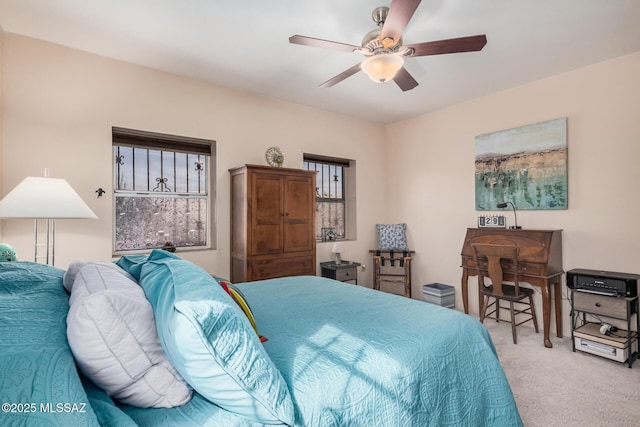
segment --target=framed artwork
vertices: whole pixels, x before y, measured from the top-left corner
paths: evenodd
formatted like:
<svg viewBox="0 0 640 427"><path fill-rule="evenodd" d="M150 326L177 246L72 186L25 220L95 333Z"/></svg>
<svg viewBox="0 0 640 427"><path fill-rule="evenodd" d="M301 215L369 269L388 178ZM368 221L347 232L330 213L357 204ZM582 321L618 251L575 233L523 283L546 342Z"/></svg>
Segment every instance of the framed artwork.
<svg viewBox="0 0 640 427"><path fill-rule="evenodd" d="M568 208L567 171L567 117L477 136L475 140L475 202L477 211L498 210L497 204L509 201L513 203L518 210L560 210Z"/></svg>

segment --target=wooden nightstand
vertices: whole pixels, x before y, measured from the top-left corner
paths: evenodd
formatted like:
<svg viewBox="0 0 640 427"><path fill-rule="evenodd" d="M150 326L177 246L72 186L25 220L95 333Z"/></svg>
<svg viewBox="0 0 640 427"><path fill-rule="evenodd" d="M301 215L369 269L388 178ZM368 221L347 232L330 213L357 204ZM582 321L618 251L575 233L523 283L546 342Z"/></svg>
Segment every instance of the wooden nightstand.
<svg viewBox="0 0 640 427"><path fill-rule="evenodd" d="M321 276L324 277L333 279L344 282L354 281L357 286L357 268L361 265L360 263L342 260L340 264L336 264L335 261L323 262L320 263L321 271Z"/></svg>

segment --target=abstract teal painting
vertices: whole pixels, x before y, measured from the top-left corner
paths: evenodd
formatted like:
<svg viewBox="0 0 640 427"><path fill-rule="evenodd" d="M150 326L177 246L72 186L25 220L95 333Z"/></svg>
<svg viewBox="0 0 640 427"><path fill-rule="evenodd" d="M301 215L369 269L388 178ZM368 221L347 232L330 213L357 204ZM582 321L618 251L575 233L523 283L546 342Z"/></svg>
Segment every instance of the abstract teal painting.
<svg viewBox="0 0 640 427"><path fill-rule="evenodd" d="M475 183L476 211L497 210L496 205L503 202L512 202L518 210L560 210L568 208L567 171L567 117L477 136L475 140Z"/></svg>

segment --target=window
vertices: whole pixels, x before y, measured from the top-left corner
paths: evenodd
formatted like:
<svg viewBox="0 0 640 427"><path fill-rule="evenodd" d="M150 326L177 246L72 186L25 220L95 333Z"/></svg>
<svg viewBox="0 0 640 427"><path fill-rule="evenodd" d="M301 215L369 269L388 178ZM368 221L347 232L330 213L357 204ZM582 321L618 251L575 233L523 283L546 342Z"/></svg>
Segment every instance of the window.
<svg viewBox="0 0 640 427"><path fill-rule="evenodd" d="M349 200L353 199L351 194L346 194L355 186L348 186L348 181L355 180L352 172L355 162L351 160L305 154L303 160L303 169L317 171L316 182L316 240L325 240L327 230L332 229L337 239L354 238L349 232L350 216L350 205Z"/></svg>
<svg viewBox="0 0 640 427"><path fill-rule="evenodd" d="M113 127L114 187L114 253L142 251L169 245L178 248L207 248L212 246L212 193L209 188L215 188L212 181L215 158L215 141L160 134Z"/></svg>

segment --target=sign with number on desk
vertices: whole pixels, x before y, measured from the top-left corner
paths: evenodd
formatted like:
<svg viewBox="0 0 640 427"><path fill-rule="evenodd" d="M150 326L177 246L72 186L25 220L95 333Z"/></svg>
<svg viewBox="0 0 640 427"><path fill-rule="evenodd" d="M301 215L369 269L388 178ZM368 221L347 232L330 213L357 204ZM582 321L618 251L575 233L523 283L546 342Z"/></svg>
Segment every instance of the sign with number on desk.
<svg viewBox="0 0 640 427"><path fill-rule="evenodd" d="M478 218L478 228L506 228L506 223L505 216L501 215L480 215Z"/></svg>

